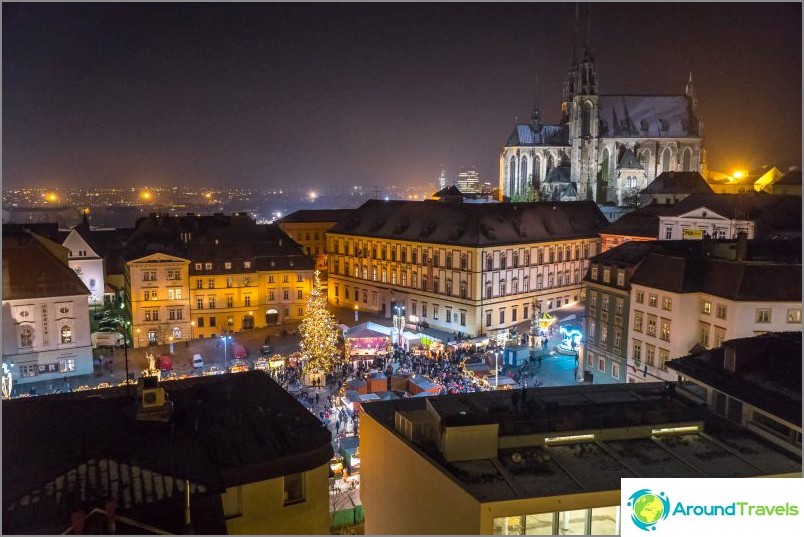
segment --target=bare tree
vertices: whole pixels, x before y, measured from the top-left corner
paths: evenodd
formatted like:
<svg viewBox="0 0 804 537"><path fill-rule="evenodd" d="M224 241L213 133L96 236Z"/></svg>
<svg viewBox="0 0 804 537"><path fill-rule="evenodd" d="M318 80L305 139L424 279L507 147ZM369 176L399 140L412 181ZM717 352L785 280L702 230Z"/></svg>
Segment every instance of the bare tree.
<svg viewBox="0 0 804 537"><path fill-rule="evenodd" d="M633 209L638 209L648 205L648 197L641 194L640 188L632 187L623 191L622 200L624 206Z"/></svg>

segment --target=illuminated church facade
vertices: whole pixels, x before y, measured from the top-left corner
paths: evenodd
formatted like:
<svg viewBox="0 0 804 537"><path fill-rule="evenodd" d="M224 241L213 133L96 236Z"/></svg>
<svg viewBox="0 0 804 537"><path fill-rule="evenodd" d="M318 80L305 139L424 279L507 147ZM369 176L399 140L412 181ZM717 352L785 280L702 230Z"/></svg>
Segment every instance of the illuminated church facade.
<svg viewBox="0 0 804 537"><path fill-rule="evenodd" d="M667 171L696 171L703 173L705 158L703 146L703 127L696 117L696 96L691 72L683 94L669 95L600 95L598 77L588 41L578 55L577 37L563 91L562 114L560 124L549 124L541 122L538 101L534 107L530 122L516 125L501 153L499 194L501 200L527 196L529 192L536 192L540 200L556 201L593 200L600 205L627 206L629 197L642 190L661 173Z"/></svg>

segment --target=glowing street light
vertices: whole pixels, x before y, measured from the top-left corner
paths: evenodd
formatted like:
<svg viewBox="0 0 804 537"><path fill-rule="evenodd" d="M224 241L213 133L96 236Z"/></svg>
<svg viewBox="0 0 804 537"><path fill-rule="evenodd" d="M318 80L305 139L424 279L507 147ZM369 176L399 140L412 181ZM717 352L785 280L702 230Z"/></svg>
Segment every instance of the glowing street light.
<svg viewBox="0 0 804 537"><path fill-rule="evenodd" d="M45 198L46 202L54 203L58 201L58 197L55 193L51 192L47 192L49 193L43 194L44 199Z"/></svg>
<svg viewBox="0 0 804 537"><path fill-rule="evenodd" d="M318 196L318 195L315 191L311 191L308 195L311 201L315 201Z"/></svg>
<svg viewBox="0 0 804 537"><path fill-rule="evenodd" d="M139 195L142 200L147 201L151 201L153 198L153 193L147 190L142 190Z"/></svg>

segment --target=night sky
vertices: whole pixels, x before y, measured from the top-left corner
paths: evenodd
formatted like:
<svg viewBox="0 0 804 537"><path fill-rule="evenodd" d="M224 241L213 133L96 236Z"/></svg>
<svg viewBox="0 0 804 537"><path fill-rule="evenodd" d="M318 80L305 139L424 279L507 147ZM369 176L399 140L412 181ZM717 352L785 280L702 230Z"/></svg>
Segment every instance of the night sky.
<svg viewBox="0 0 804 537"><path fill-rule="evenodd" d="M3 4L3 186L67 187L84 185L333 186L340 184L434 184L442 162L451 177L460 165L477 165L484 180L497 183L500 151L518 118L526 121L538 95L544 122L559 120L561 91L572 47L575 4L171 4ZM682 94L690 69L694 73L711 169L722 170L772 164L783 170L801 163L801 4L662 4L592 4L591 43L597 62L601 93Z"/></svg>

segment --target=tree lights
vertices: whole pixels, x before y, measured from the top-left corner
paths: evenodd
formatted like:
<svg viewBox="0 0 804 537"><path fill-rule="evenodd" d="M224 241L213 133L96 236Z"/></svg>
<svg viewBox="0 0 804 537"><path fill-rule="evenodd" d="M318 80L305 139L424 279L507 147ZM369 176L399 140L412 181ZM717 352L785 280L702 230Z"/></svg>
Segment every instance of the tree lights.
<svg viewBox="0 0 804 537"><path fill-rule="evenodd" d="M301 339L300 346L305 359L303 370L304 374L319 372L330 372L339 360L337 347L338 339L338 328L336 319L326 308L326 298L322 292L319 271L315 271L313 287L307 300L306 313L299 328Z"/></svg>

